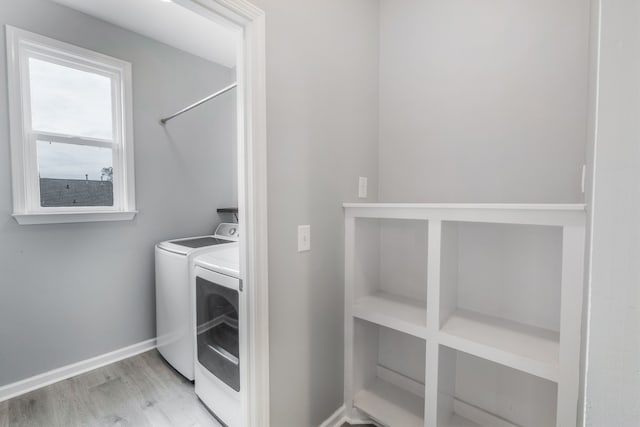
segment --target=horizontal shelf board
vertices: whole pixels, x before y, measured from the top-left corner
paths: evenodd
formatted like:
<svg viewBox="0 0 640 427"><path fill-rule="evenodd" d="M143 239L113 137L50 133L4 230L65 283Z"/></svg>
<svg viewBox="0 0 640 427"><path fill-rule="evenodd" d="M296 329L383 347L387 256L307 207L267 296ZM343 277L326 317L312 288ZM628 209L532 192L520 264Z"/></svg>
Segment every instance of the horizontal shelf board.
<svg viewBox="0 0 640 427"><path fill-rule="evenodd" d="M424 427L424 398L413 394L407 391L379 379L376 379L372 386L357 393L354 397L354 406L369 416L374 420L387 426L400 427Z"/></svg>
<svg viewBox="0 0 640 427"><path fill-rule="evenodd" d="M558 226L571 225L585 225L585 204L452 204L430 203L343 203L347 215L354 217L368 218L411 219L474 222L521 224Z"/></svg>
<svg viewBox="0 0 640 427"><path fill-rule="evenodd" d="M390 294L388 293L380 292L375 294L358 298L355 303L353 309L353 316L364 320L421 338L426 339L427 334L426 321L426 310L425 303L407 298Z"/></svg>
<svg viewBox="0 0 640 427"><path fill-rule="evenodd" d="M343 207L348 208L386 208L390 209L397 208L443 209L487 209L510 210L560 210L581 211L585 211L585 204L524 204L484 203L343 203Z"/></svg>
<svg viewBox="0 0 640 427"><path fill-rule="evenodd" d="M449 347L552 381L557 382L559 374L559 334L556 332L466 310L459 309L454 312L441 329L439 336L440 343Z"/></svg>

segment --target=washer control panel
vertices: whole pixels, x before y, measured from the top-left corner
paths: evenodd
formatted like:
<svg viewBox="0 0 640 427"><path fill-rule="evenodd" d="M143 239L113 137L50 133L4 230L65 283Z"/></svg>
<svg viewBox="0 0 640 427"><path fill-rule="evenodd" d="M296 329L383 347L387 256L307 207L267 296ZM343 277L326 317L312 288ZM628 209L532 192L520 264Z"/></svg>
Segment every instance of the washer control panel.
<svg viewBox="0 0 640 427"><path fill-rule="evenodd" d="M239 239L239 235L240 231L239 224L231 223L220 223L217 227L215 232L215 236L220 238L237 241Z"/></svg>

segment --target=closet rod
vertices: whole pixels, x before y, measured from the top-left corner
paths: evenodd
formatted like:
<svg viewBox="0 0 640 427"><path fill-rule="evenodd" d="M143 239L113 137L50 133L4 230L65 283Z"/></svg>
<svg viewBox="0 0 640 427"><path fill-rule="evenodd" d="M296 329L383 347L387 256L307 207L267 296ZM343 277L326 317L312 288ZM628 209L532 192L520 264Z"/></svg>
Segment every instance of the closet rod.
<svg viewBox="0 0 640 427"><path fill-rule="evenodd" d="M211 100L237 87L237 82L236 82L205 98L177 112L172 115L167 117L160 120L161 124L166 124L170 120L183 114Z"/></svg>

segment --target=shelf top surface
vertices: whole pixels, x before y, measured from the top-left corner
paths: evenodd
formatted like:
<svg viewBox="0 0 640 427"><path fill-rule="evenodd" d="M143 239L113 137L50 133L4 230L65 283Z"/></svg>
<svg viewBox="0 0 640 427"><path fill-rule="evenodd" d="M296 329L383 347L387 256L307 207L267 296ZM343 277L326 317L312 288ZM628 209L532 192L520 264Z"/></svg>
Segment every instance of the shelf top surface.
<svg viewBox="0 0 640 427"><path fill-rule="evenodd" d="M410 219L421 220L434 220L460 222L502 223L510 224L561 226L584 226L586 218L586 204L493 204L421 203L343 203L346 218Z"/></svg>
<svg viewBox="0 0 640 427"><path fill-rule="evenodd" d="M425 339L427 334L426 327L426 306L422 303L406 298L392 295L385 293L376 293L378 294L361 297L356 300L354 306L354 317L358 318L417 337Z"/></svg>
<svg viewBox="0 0 640 427"><path fill-rule="evenodd" d="M360 391L354 398L354 406L355 406L373 418L387 425L407 427L422 427L424 424L424 398L413 394L407 391L379 379L376 379L368 389Z"/></svg>
<svg viewBox="0 0 640 427"><path fill-rule="evenodd" d="M543 210L566 211L584 211L587 205L578 203L560 204L526 204L492 203L343 203L343 208L377 208L400 209L452 209L471 210L475 209L484 210L515 210L534 211Z"/></svg>
<svg viewBox="0 0 640 427"><path fill-rule="evenodd" d="M441 341L445 341L456 349L539 376L553 381L557 381L557 368L559 361L559 344L560 338L558 332L523 324L462 309L458 309L450 317L443 326L441 330ZM458 338L453 342L443 336L452 336Z"/></svg>

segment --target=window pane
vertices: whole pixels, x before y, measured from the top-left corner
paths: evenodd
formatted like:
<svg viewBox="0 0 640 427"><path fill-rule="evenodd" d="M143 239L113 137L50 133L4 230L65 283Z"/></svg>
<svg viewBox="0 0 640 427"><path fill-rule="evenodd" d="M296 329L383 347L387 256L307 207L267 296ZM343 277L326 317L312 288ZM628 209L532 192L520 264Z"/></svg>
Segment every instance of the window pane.
<svg viewBox="0 0 640 427"><path fill-rule="evenodd" d="M42 207L108 206L113 206L113 152L111 148L106 148L42 141L37 141L37 150L40 185L40 198Z"/></svg>
<svg viewBox="0 0 640 427"><path fill-rule="evenodd" d="M113 139L111 79L104 76L67 67L33 58L29 58L29 64L32 118L32 126L34 130L105 139Z"/></svg>

